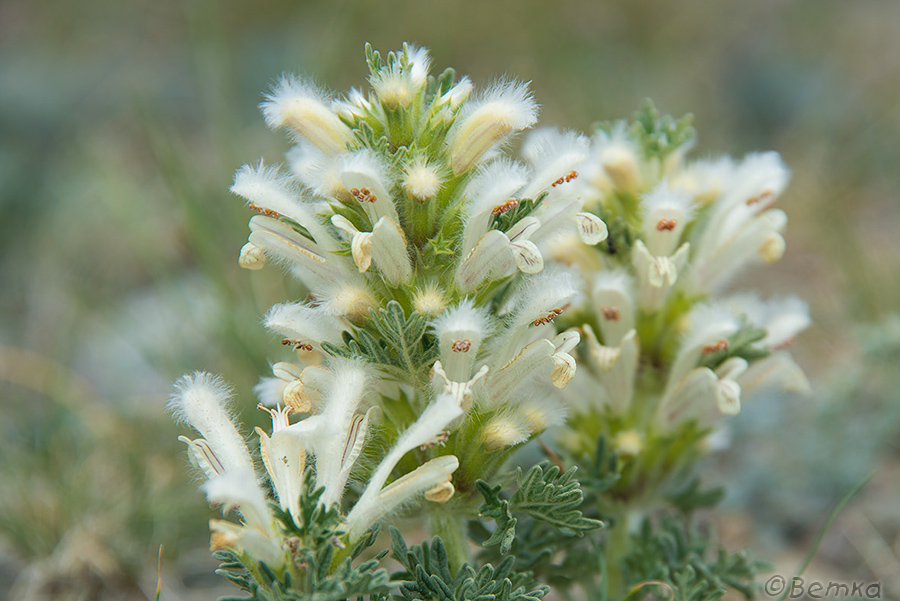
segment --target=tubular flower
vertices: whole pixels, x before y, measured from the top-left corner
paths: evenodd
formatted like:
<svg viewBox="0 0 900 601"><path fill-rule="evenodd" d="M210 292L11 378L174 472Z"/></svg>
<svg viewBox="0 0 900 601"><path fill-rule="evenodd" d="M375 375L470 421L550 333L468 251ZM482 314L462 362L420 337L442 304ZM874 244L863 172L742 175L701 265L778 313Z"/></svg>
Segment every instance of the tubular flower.
<svg viewBox="0 0 900 601"><path fill-rule="evenodd" d="M557 332L554 321L575 299L581 286L576 274L557 267L545 270L544 252L556 238L572 235L587 246L600 244L608 235L605 222L585 207L575 185L578 165L588 157L590 141L582 135L541 130L539 140L528 144L523 163L503 156L504 145L516 134L535 125L538 108L526 84L503 79L479 94L467 78L456 80L452 70L432 76L427 50L407 45L385 57L367 46L371 91L354 90L339 98L298 77L286 76L274 86L261 106L267 125L287 132L295 145L286 155L286 166L255 164L238 169L231 189L255 214L249 221L250 235L238 262L249 270L278 265L304 285L303 297L273 305L262 321L274 335L272 377L263 378L255 390L262 407L273 416L272 431L257 429L264 466L281 515L251 522L242 510L245 526L215 522L218 545L257 554L260 561L273 562L273 540L285 570L296 570L308 540L294 541L313 507L337 520L333 535L337 546L355 543L382 519L424 503L445 522L462 523L478 478L490 477L512 449L562 421L567 413L558 393L575 377L578 331ZM227 475L233 465L253 469L236 449L244 442L231 424L228 436L213 434L204 422L197 426L204 438L189 442L191 456L209 476ZM261 508L256 497L235 501L240 508ZM210 494L210 499L228 504L227 494Z"/></svg>
<svg viewBox="0 0 900 601"><path fill-rule="evenodd" d="M760 389L776 387L802 393L809 385L785 349L810 322L807 306L796 298L766 301L749 294L726 296L722 293L748 266L771 263L783 254L786 214L774 206L787 185L789 172L775 152L751 154L739 162L728 158L691 162L686 155L694 140L689 121L660 116L650 104L637 113L635 122L598 125L585 161L573 167L580 175L571 185L583 201L578 211L588 210L610 224L608 240L573 260L581 269L583 292L575 296L573 313L579 321L561 319L563 326L579 326L587 341L582 353L585 367L565 395L576 409L559 442L579 452L592 452L587 442L599 436L623 449L623 460L639 472L623 479L616 492L625 497L657 491L675 471L674 464L658 459L678 444L687 457L706 451L705 436L718 428Z"/></svg>

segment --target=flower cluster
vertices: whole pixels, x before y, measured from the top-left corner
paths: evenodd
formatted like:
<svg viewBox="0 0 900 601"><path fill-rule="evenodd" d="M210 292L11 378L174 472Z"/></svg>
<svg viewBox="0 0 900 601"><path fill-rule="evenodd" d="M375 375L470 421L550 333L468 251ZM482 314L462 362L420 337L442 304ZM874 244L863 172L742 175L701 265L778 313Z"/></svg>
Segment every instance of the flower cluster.
<svg viewBox="0 0 900 601"><path fill-rule="evenodd" d="M280 341L281 355L254 391L273 421L271 431L257 428L262 469L258 469L231 412L232 391L218 378L201 372L179 379L170 406L174 415L200 432L199 439L184 439L210 502L238 512L241 522L212 520L212 543L231 578L257 599L304 598L387 598L387 576L375 560L353 565L385 517L418 508L437 539L412 551L395 532L393 551L409 572L400 589L407 598L433 598L480 584L483 596L533 601L547 593L546 586L527 591L537 577L551 579L556 564L602 566L602 574L572 572L558 580L590 593L598 581L611 598L624 597L635 581L658 580L653 532L632 539L631 519L670 500L697 457L708 449L723 415L734 415L753 391L772 386L804 391L807 379L785 349L810 322L806 305L795 297L770 300L730 291L745 267L777 261L784 252L785 213L774 206L788 182L788 172L777 153L752 154L743 159L688 160L694 134L688 119L661 117L649 103L633 122L599 125L592 140L574 132L536 129L522 143L520 162L504 153L512 136L535 125L538 109L526 85L504 78L478 94L466 77L457 80L451 68L434 77L426 50L407 45L385 57L366 47L370 89L335 97L303 78L282 77L260 106L270 128L287 132L292 144L284 165L248 164L237 171L231 190L254 212L238 264L254 271L274 262L301 282L305 295L271 307L262 322ZM509 499L491 481L516 448L555 425L559 452L543 447L556 466L533 465ZM484 546L480 558L517 553L524 571L510 577L511 556L475 570L470 564L470 535ZM730 560L719 572L752 590L753 564ZM570 539L601 527L601 518L610 526L603 540L574 544ZM560 459L564 457L589 471L584 490ZM585 493L592 504L580 512Z"/></svg>
<svg viewBox="0 0 900 601"><path fill-rule="evenodd" d="M689 119L662 118L649 103L630 125L624 122L599 125L593 139L590 158L579 167L578 193L611 227L608 242L589 251L560 238L552 255L579 268L585 280L584 301L574 319L580 321L586 338L584 358L589 370L567 391L579 414L564 437L568 447L586 449L600 433L610 439L622 457L635 457L634 468L657 478L674 473L694 454L679 449L680 464L659 448L688 438L697 453L721 416L739 413L742 397L772 385L803 392L809 384L785 348L810 323L807 306L796 297L762 300L756 295L728 292L746 266L776 262L784 252L785 213L774 206L790 177L777 152L752 154L739 161L728 158L691 161L685 158L694 138ZM635 473L621 484L650 495L657 491Z"/></svg>
<svg viewBox="0 0 900 601"><path fill-rule="evenodd" d="M570 235L591 246L606 239L606 223L583 208L574 187L575 167L588 158L589 139L573 133L543 132L525 146L526 163L510 160L501 151L512 135L535 124L538 108L525 84L503 79L477 94L467 77L456 81L452 69L430 77L427 51L407 45L383 59L367 46L371 90L334 98L305 79L285 76L269 93L261 107L269 127L287 132L293 144L285 166L243 166L230 189L259 214L251 218L249 241L240 251L240 266L256 270L273 261L300 280L309 293L304 299L273 306L263 321L292 355L273 365L273 377L263 379L255 391L274 420L271 434L259 430L261 455L280 509L299 525L305 470L312 472L322 508L337 510L346 524L338 538L353 544L385 515L424 500L459 526L476 512L474 481L491 475L515 447L565 418L564 405L545 399L566 386L575 373L573 350L581 337L575 329L559 333L552 322L576 299L581 285L565 270L545 266L542 249L548 240ZM213 521L219 547L234 549L277 567L289 562L290 551L265 500L242 439L223 406L226 395L219 380L199 373L180 381L173 402L176 412L204 436L189 443L191 458L210 479L205 488L210 500L240 510L244 526ZM468 552L464 544L455 548L461 562Z"/></svg>

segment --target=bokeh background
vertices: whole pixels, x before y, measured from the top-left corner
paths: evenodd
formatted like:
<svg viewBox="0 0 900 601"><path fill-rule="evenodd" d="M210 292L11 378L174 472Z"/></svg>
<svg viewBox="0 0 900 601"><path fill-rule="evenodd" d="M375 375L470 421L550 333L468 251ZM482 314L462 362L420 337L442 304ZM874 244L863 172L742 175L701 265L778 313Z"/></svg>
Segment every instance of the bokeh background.
<svg viewBox="0 0 900 601"><path fill-rule="evenodd" d="M208 507L186 474L183 447L162 409L172 381L186 370L203 369L226 374L242 395L245 423L259 423L250 392L274 345L258 323L261 312L293 291L277 272L241 272L235 258L246 237L247 212L227 191L234 169L261 156L276 163L287 143L266 130L256 108L262 92L282 71L311 74L337 91L364 84L363 43L387 52L406 40L431 47L436 67L452 66L482 85L504 72L532 82L544 124L588 131L593 121L628 117L647 96L667 113L695 113L699 156L776 149L793 169L793 180L780 205L789 213L788 253L780 263L741 280L771 294L794 292L809 300L815 324L794 347L816 390L810 398L758 398L733 423L731 447L708 462L712 480L730 487L723 507L708 518L729 548L747 548L774 561L773 571L789 576L809 549L831 506L872 469L876 475L833 525L808 573L808 579L882 582L885 598L900 594L900 135L900 3L871 0L740 0L657 2L648 0L332 1L2 0L0 15L0 599L153 599L161 543L165 599L212 599L222 592L206 550Z"/></svg>

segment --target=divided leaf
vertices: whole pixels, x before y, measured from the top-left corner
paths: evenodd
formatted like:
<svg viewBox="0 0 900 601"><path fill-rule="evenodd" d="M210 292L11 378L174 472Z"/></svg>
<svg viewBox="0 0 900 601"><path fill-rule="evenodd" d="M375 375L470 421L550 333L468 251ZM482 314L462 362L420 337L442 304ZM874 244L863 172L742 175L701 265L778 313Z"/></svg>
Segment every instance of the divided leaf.
<svg viewBox="0 0 900 601"><path fill-rule="evenodd" d="M510 556L499 562L496 568L489 564L483 565L477 570L466 562L453 577L446 550L440 538L408 548L397 530L392 528L393 556L405 567L405 572L393 576L400 581L400 598L409 601L540 601L550 590L545 586L534 587L529 574L516 572L512 569L516 560Z"/></svg>
<svg viewBox="0 0 900 601"><path fill-rule="evenodd" d="M508 552L515 538L517 518L513 517L513 512L521 512L538 521L547 524L569 536L582 536L587 532L603 526L603 522L585 517L579 509L583 496L579 483L575 478L576 468L572 468L560 477L560 467L554 465L545 471L540 465L536 465L523 477L521 468L517 469L518 488L509 501L503 498L500 485L492 488L480 479L475 485L486 501L478 511L484 516L493 518L497 526L491 537L482 544L486 546L499 545L502 553Z"/></svg>

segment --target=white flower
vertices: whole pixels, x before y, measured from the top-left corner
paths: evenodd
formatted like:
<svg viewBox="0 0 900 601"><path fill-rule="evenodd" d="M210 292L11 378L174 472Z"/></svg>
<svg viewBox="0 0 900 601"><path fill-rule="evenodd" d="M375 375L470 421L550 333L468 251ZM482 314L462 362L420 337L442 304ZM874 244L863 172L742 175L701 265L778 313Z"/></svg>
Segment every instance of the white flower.
<svg viewBox="0 0 900 601"><path fill-rule="evenodd" d="M788 392L806 395L812 393L812 388L803 371L787 351L778 351L765 358L755 362L736 380L749 395L770 388L776 388Z"/></svg>
<svg viewBox="0 0 900 601"><path fill-rule="evenodd" d="M354 320L362 319L370 316L370 310L378 306L378 302L370 289L365 283L355 282L353 278L342 279L336 273L330 285L325 285L316 291L322 311L326 314Z"/></svg>
<svg viewBox="0 0 900 601"><path fill-rule="evenodd" d="M262 377L253 389L254 394L260 403L267 407L274 407L282 402L286 382L276 377Z"/></svg>
<svg viewBox="0 0 900 601"><path fill-rule="evenodd" d="M561 190L577 176L576 167L588 157L590 142L585 136L572 131L562 132L554 129L546 128L536 131L526 139L522 152L530 164L533 174L529 183L521 192L521 197L535 199L541 192L556 189Z"/></svg>
<svg viewBox="0 0 900 601"><path fill-rule="evenodd" d="M790 172L777 152L769 151L768 152L754 153L747 155L734 171L728 189L723 196L722 202L723 206L728 207L742 204L753 209L757 213L771 206L777 199L786 187L790 178Z"/></svg>
<svg viewBox="0 0 900 601"><path fill-rule="evenodd" d="M432 327L438 339L440 360L451 381L465 381L469 379L482 343L489 333L489 317L483 308L476 308L472 300L464 300L455 307L447 311L433 322Z"/></svg>
<svg viewBox="0 0 900 601"><path fill-rule="evenodd" d="M286 76L281 79L267 96L261 107L267 123L273 129L286 128L305 138L323 151L331 154L342 152L352 137L351 131L328 106L328 97L316 87L293 76Z"/></svg>
<svg viewBox="0 0 900 601"><path fill-rule="evenodd" d="M525 415L510 410L500 412L488 420L481 429L480 439L487 451L491 452L503 449L526 442L532 433L530 426Z"/></svg>
<svg viewBox="0 0 900 601"><path fill-rule="evenodd" d="M508 327L511 332L530 326L537 327L550 323L570 305L578 291L575 279L570 272L557 269L546 271L538 276L523 280L511 297L512 316L508 321Z"/></svg>
<svg viewBox="0 0 900 601"><path fill-rule="evenodd" d="M715 159L695 161L682 171L671 176L671 183L673 187L680 188L688 192L702 205L708 205L718 200L727 186L733 179L735 167L732 157L723 156Z"/></svg>
<svg viewBox="0 0 900 601"><path fill-rule="evenodd" d="M667 427L690 420L698 420L703 427L711 424L717 415L734 415L740 412L741 404L740 400L741 388L736 379L747 370L748 364L746 360L736 357L727 360L715 371L705 367L699 367L692 370L665 394L659 408L658 413L661 424Z"/></svg>
<svg viewBox="0 0 900 601"><path fill-rule="evenodd" d="M348 361L335 365L320 411L314 415L287 427L284 431L300 438L306 448L315 454L316 486L326 488L319 502L326 506L340 502L348 476L361 449L366 432L368 417L356 414L368 389L369 375L361 364Z"/></svg>
<svg viewBox="0 0 900 601"><path fill-rule="evenodd" d="M436 395L446 395L452 397L455 401L464 411L468 411L471 407L473 403L476 388L484 379L489 370L487 365L482 366L480 370L468 381L458 380L452 380L444 370L440 360L434 363L431 371L432 377L432 387Z"/></svg>
<svg viewBox="0 0 900 601"><path fill-rule="evenodd" d="M756 344L767 350L778 350L791 345L799 332L807 328L811 323L808 304L794 296L763 301L752 295L746 294L730 298L727 302L739 312L745 314L752 324L767 331L766 336Z"/></svg>
<svg viewBox="0 0 900 601"><path fill-rule="evenodd" d="M608 133L601 130L596 133L593 139L594 153L594 160L600 164L615 189L620 192L630 194L637 194L643 186L643 178L639 150L627 135L624 122L620 122Z"/></svg>
<svg viewBox="0 0 900 601"><path fill-rule="evenodd" d="M282 215L291 219L305 228L313 237L317 245L327 251L337 250L337 241L330 235L310 208L309 204L300 201L298 192L292 182L286 177L280 174L277 166L266 167L261 160L257 167L246 165L237 171L230 191L246 199L251 207L274 217Z"/></svg>
<svg viewBox="0 0 900 601"><path fill-rule="evenodd" d="M670 256L679 244L682 232L692 216L692 198L688 192L680 188L672 189L666 180L662 180L653 190L643 197L642 202L643 214L642 239L651 255L659 257Z"/></svg>
<svg viewBox="0 0 900 601"><path fill-rule="evenodd" d="M439 437L440 433L455 419L463 415L463 410L450 395L439 395L422 413L416 421L402 433L392 449L386 455L370 478L365 490L347 517L350 541L357 540L376 522L389 513L415 500L428 491L445 484L459 465L457 458L451 455L439 457L428 462L385 487L385 483L399 461L404 455L415 448L428 444Z"/></svg>
<svg viewBox="0 0 900 601"><path fill-rule="evenodd" d="M728 348L728 338L738 331L739 322L732 309L722 304L697 305L687 317L688 325L688 330L683 339L670 373L666 392L667 396L697 364L702 355Z"/></svg>
<svg viewBox="0 0 900 601"><path fill-rule="evenodd" d="M253 472L249 470L237 470L212 478L203 486L210 503L223 505L223 513L236 509L240 512L244 522L241 526L217 520L210 523L212 530L228 535L227 545L240 551L251 550L259 555L253 556L258 560L267 560L272 562L272 567L279 567L283 562L279 536L274 532L273 517L269 509L265 493L259 485Z"/></svg>
<svg viewBox="0 0 900 601"><path fill-rule="evenodd" d="M471 81L467 76L463 76L460 80L456 82L453 86L438 98L435 103L436 107L447 107L454 111L460 107L468 98L473 88Z"/></svg>
<svg viewBox="0 0 900 601"><path fill-rule="evenodd" d="M340 155L327 155L306 140L301 140L286 153L286 159L293 175L317 196L326 199L342 198L349 194L340 179Z"/></svg>
<svg viewBox="0 0 900 601"><path fill-rule="evenodd" d="M503 366L493 371L487 379L487 392L482 403L488 410L524 400L521 392L534 386L534 384L549 381L558 388L564 388L574 375L576 366L574 359L569 353L577 344L580 338L576 331L567 331L555 337L552 341L543 338L532 342L523 347L518 353Z"/></svg>
<svg viewBox="0 0 900 601"><path fill-rule="evenodd" d="M718 229L706 249L699 249L695 252L694 265L691 273L694 284L700 291L712 293L722 290L745 266L754 262L773 262L782 256L784 249L784 242L780 235L787 223L787 215L779 209L770 209L757 216L751 215L745 207L738 205L733 211L739 214L740 220L730 224L733 230ZM703 231L708 232L715 226L710 222Z"/></svg>
<svg viewBox="0 0 900 601"><path fill-rule="evenodd" d="M551 342L555 348L551 358L553 365L553 371L551 372L550 381L556 388L564 389L575 375L576 371L576 363L574 358L570 353L577 345L580 340L580 334L574 330L568 330L557 335Z"/></svg>
<svg viewBox="0 0 900 601"><path fill-rule="evenodd" d="M360 203L373 224L383 217L387 217L396 223L399 218L390 193L393 183L386 166L383 162L372 150L363 149L344 155L340 158L339 177L341 182L355 200Z"/></svg>
<svg viewBox="0 0 900 601"><path fill-rule="evenodd" d="M296 522L300 518L299 499L302 489L302 481L306 458L306 453L300 440L284 430L289 426L288 414L292 411L290 407L269 409L260 404L259 408L268 411L272 418L273 424L271 438L260 427L255 429L260 439L260 454L271 481L281 508L289 513Z"/></svg>
<svg viewBox="0 0 900 601"><path fill-rule="evenodd" d="M587 340L587 346L588 354L598 372L600 381L612 405L616 410L621 411L626 408L632 399L639 358L639 342L636 331L632 329L625 333L615 346L605 346L600 344L590 326L586 324L583 327Z"/></svg>
<svg viewBox="0 0 900 601"><path fill-rule="evenodd" d="M529 173L526 167L518 163L505 159L499 159L482 166L466 187L462 197L467 198L466 209L467 216L463 239L462 254L466 255L472 251L476 244L489 230L493 217L518 206L517 192L528 182Z"/></svg>
<svg viewBox="0 0 900 601"><path fill-rule="evenodd" d="M273 380L282 382L280 390L275 383L269 384L264 388L258 385L260 400L264 406L272 407L276 406L281 402L298 414L309 413L314 410L320 410L323 405L323 400L329 388L331 381L331 372L325 367L318 365L312 365L302 368L290 363L280 362L273 366L273 372L277 377ZM262 398L262 392L267 392L268 397ZM276 396L280 391L280 396Z"/></svg>
<svg viewBox="0 0 900 601"><path fill-rule="evenodd" d="M285 554L278 541L259 529L233 523L226 520L212 519L208 522L211 533L210 550L215 551L229 549L235 549L273 568L278 569L282 567L285 561Z"/></svg>
<svg viewBox="0 0 900 601"><path fill-rule="evenodd" d="M608 237L608 230L604 221L592 213L583 211L583 200L579 197L556 197L548 196L543 203L533 214L541 221L541 228L532 236L532 240L545 245L552 246L573 233L577 235L582 243L593 246L604 240Z"/></svg>
<svg viewBox="0 0 900 601"><path fill-rule="evenodd" d="M489 282L507 276L517 268L524 273L533 274L542 271L544 263L542 255L535 244L528 239L540 226L539 220L530 216L519 221L505 233L498 230L491 230L484 234L475 246L460 263L457 269L456 282L462 292L467 294L473 292L485 281Z"/></svg>
<svg viewBox="0 0 900 601"><path fill-rule="evenodd" d="M269 510L265 493L260 486L253 471L241 469L229 472L211 479L204 484L203 488L207 495L209 502L223 506L223 513L238 508L244 520L248 526L257 528L267 533L273 533L272 526L272 517Z"/></svg>
<svg viewBox="0 0 900 601"><path fill-rule="evenodd" d="M346 99L337 99L332 102L332 108L334 112L348 121L352 121L366 117L373 109L372 102L358 89L353 86L347 94Z"/></svg>
<svg viewBox="0 0 900 601"><path fill-rule="evenodd" d="M337 318L324 314L320 309L301 303L283 303L272 306L264 318L263 323L269 329L285 337L282 341L283 345L299 349L312 350L313 346L321 350L321 342L329 342L333 344L340 344L342 340L340 333L348 328Z"/></svg>
<svg viewBox="0 0 900 601"><path fill-rule="evenodd" d="M243 470L253 472L254 466L243 438L237 430L229 405L234 397L231 389L221 378L204 372L196 372L192 375L186 375L175 382L175 391L168 402L168 408L176 419L188 423L202 435L202 439L192 440L181 437L189 446L189 455L192 461L209 478L226 473Z"/></svg>
<svg viewBox="0 0 900 601"><path fill-rule="evenodd" d="M345 217L336 214L331 217L332 223L351 237L351 253L360 273L367 271L373 260L387 283L393 287L409 279L412 274L412 267L408 252L407 242L402 229L391 219L383 217L376 222L372 232L361 232Z"/></svg>
<svg viewBox="0 0 900 601"><path fill-rule="evenodd" d="M506 139L512 134L530 127L537 119L537 107L526 84L508 81L500 81L490 88L477 101L471 101L464 105L448 135L450 162L454 173L458 175L470 169L492 148Z"/></svg>
<svg viewBox="0 0 900 601"><path fill-rule="evenodd" d="M447 300L436 282L431 282L423 287L416 289L413 299L413 308L420 313L430 317L438 315L446 309L447 304Z"/></svg>
<svg viewBox="0 0 900 601"><path fill-rule="evenodd" d="M633 277L623 269L602 270L596 274L591 289L592 308L599 322L601 336L605 344L609 346L615 346L629 330L633 329L635 325L634 314L634 304Z"/></svg>
<svg viewBox="0 0 900 601"><path fill-rule="evenodd" d="M772 262L780 258L784 250L784 242L781 233L788 219L783 211L771 208L787 184L790 174L776 152L748 155L735 169L721 199L710 207L710 214L701 232L695 236L695 268L693 272L694 285L701 290L709 292L721 290L744 266L755 261Z"/></svg>
<svg viewBox="0 0 900 601"><path fill-rule="evenodd" d="M252 218L249 223L251 232L249 239L250 243L261 248L271 255L286 262L308 286L315 288L328 283L341 276L352 282L351 274L337 261L310 239L300 234L287 224L265 216L259 215Z"/></svg>
<svg viewBox="0 0 900 601"><path fill-rule="evenodd" d="M671 256L653 256L641 240L637 240L633 248L632 261L638 276L640 295L640 307L649 311L658 311L664 303L669 291L677 280L679 270L683 268L687 260L690 243L685 243Z"/></svg>
<svg viewBox="0 0 900 601"><path fill-rule="evenodd" d="M539 434L549 429L563 425L568 417L568 408L561 399L540 395L529 399L517 405L514 409L524 420L531 434Z"/></svg>

